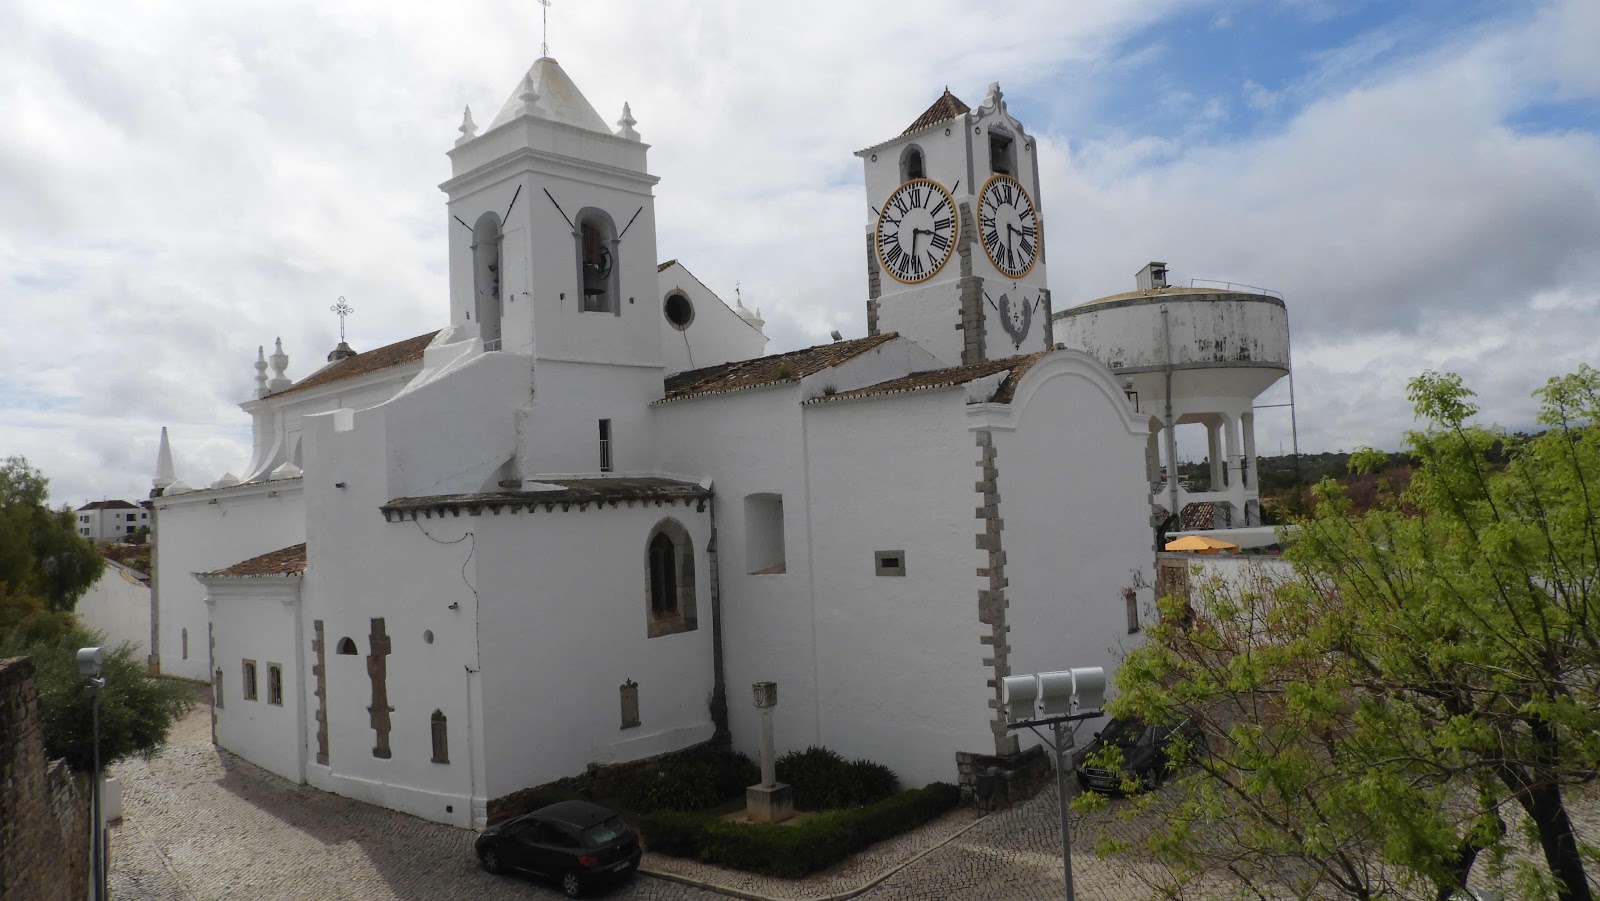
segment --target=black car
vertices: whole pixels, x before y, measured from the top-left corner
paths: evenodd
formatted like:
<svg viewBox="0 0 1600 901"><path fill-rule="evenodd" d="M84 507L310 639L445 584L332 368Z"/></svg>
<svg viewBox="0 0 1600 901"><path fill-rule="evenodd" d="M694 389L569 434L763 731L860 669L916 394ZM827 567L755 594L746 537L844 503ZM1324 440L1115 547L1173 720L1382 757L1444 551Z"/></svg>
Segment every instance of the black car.
<svg viewBox="0 0 1600 901"><path fill-rule="evenodd" d="M1150 726L1135 720L1113 718L1094 738L1081 757L1076 772L1080 788L1105 792L1121 792L1125 781L1133 781L1141 791L1160 787L1171 764L1169 749L1175 737L1182 735L1193 741L1199 741L1198 731L1188 722L1174 726ZM1119 748L1122 755L1121 772L1114 772L1093 764L1096 756L1112 745Z"/></svg>
<svg viewBox="0 0 1600 901"><path fill-rule="evenodd" d="M475 851L483 868L491 873L519 872L556 880L568 897L576 897L595 883L628 877L636 871L642 854L637 835L614 810L585 801L564 801L527 813L487 830L476 839Z"/></svg>

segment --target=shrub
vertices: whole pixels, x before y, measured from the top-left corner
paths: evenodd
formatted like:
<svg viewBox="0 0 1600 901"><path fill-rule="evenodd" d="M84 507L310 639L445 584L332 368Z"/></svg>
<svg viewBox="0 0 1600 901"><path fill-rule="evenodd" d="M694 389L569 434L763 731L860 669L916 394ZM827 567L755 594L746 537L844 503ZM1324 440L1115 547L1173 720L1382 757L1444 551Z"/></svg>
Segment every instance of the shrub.
<svg viewBox="0 0 1600 901"><path fill-rule="evenodd" d="M779 877L797 878L827 867L872 844L915 827L954 807L959 802L959 789L946 783L934 783L924 788L905 791L871 805L818 814L795 826L731 823L712 816L664 811L643 817L640 830L646 844L652 851Z"/></svg>
<svg viewBox="0 0 1600 901"><path fill-rule="evenodd" d="M826 748L813 746L803 751L791 751L776 761L776 774L778 781L792 785L794 803L797 808L809 811L826 810L870 804L893 795L899 786L897 778L888 767L866 760L847 761L836 752Z"/></svg>
<svg viewBox="0 0 1600 901"><path fill-rule="evenodd" d="M742 793L746 787L759 781L759 769L743 754L706 747L701 747L665 760L655 767L636 770L621 781L619 792L624 805L639 813L658 811L691 811L713 806Z"/></svg>

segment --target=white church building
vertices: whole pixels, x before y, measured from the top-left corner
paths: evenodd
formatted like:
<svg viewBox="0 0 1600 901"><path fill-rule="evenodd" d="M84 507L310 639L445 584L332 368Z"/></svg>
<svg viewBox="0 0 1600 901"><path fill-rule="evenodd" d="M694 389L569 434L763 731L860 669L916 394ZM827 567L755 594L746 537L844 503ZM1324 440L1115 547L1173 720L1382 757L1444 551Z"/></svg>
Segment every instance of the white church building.
<svg viewBox="0 0 1600 901"><path fill-rule="evenodd" d="M165 432L154 500L157 539L150 652L159 671L213 682L215 743L289 779L439 821L478 827L513 793L604 764L643 759L720 737L753 754L759 729L750 683L777 682L776 743L780 752L816 744L888 764L910 785L958 778L957 754L1012 756L1020 750L999 712L999 680L1008 674L1115 663L1131 635L1132 587L1149 583L1154 562L1148 460L1153 425L1104 361L1054 343L1035 141L1008 112L998 85L973 109L946 92L902 134L861 151L869 206L865 337L766 357L760 315L723 302L678 262L657 264L655 184L630 111L611 129L552 58L540 58L483 131L466 115L445 182L450 301L424 335L358 354L341 342L324 367L292 381L282 347L257 359L257 394L241 406L254 420L254 456L244 471L189 486L173 473Z"/></svg>

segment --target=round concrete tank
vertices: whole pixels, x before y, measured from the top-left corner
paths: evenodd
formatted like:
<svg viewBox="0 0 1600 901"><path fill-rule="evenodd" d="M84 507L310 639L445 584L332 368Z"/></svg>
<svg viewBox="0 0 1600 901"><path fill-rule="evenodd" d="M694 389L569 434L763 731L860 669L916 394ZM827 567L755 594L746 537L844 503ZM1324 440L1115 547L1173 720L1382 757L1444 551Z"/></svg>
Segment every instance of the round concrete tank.
<svg viewBox="0 0 1600 901"><path fill-rule="evenodd" d="M1211 396L1255 398L1290 371L1288 317L1283 299L1262 293L1194 287L1169 287L1114 295L1093 300L1065 310L1055 320L1055 338L1067 347L1083 350L1100 359L1121 376L1134 376L1137 388L1162 393L1151 377L1158 373L1163 381L1168 368L1184 374L1173 381L1174 398Z"/></svg>
<svg viewBox="0 0 1600 901"><path fill-rule="evenodd" d="M1230 284L1225 287L1168 287L1164 285L1165 264L1153 263L1139 274L1141 290L1098 298L1067 309L1054 317L1054 339L1067 348L1085 351L1104 362L1122 381L1130 401L1151 422L1148 461L1155 524L1180 530L1257 527L1261 521L1255 470L1254 400L1290 371L1290 342L1285 300L1272 293ZM1204 425L1208 477L1196 477L1195 483L1165 476L1178 470L1177 426Z"/></svg>

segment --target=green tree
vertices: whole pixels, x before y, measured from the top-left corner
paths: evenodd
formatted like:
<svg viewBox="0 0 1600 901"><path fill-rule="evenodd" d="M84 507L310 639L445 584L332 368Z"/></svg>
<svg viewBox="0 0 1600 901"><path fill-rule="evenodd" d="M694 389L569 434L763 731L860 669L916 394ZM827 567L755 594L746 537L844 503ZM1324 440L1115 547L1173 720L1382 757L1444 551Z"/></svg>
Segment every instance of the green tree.
<svg viewBox="0 0 1600 901"><path fill-rule="evenodd" d="M34 663L47 752L51 758L64 757L74 769L86 772L93 768L94 748L91 700L84 692L86 681L77 668L75 655L78 648L102 645L105 637L73 626L40 629L36 620L33 629L19 628L0 635L0 659L18 656L29 656ZM160 747L174 722L190 708L190 688L176 680L150 677L132 645L126 643L108 650L101 671L107 682L100 694L99 755L102 766L128 755L148 755Z"/></svg>
<svg viewBox="0 0 1600 901"><path fill-rule="evenodd" d="M1524 440L1469 423L1477 409L1457 376L1427 372L1410 382L1410 397L1425 427L1408 435L1405 447L1417 465L1405 488L1379 480L1377 505L1361 514L1331 480L1318 485L1316 508L1287 554L1298 570L1295 579L1265 586L1202 585L1188 598L1162 599L1163 619L1119 671L1115 712L1159 721L1192 718L1205 737L1186 751L1193 763L1166 798L1141 798L1138 808L1165 805L1146 849L1170 867L1169 893L1223 870L1245 886L1288 885L1300 898L1334 893L1353 898L1449 897L1481 858L1509 868L1518 898L1589 901L1586 854L1566 808L1568 789L1600 772L1600 521L1600 373L1586 366L1539 389L1540 421L1549 431ZM1519 820L1538 860L1516 855L1510 820ZM1353 455L1352 468L1371 470L1388 456L1367 450Z"/></svg>
<svg viewBox="0 0 1600 901"><path fill-rule="evenodd" d="M13 455L0 464L0 584L6 585L14 603L11 610L22 609L17 605L42 606L55 611L72 611L78 599L97 580L104 562L91 543L77 535L75 518L68 507L53 511L47 506L48 480L23 457Z"/></svg>

